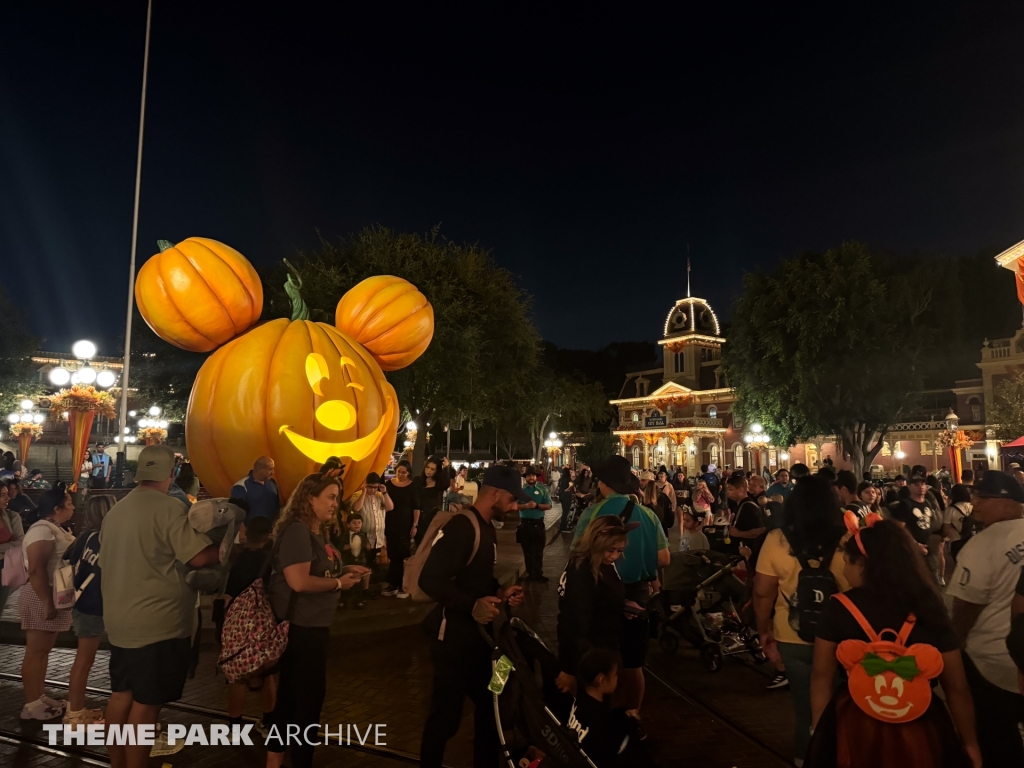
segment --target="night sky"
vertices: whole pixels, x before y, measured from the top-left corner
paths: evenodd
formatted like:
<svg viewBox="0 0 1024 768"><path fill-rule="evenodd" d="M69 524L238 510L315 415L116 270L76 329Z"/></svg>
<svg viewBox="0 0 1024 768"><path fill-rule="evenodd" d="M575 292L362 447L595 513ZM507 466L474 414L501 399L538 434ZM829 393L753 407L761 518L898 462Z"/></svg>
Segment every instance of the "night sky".
<svg viewBox="0 0 1024 768"><path fill-rule="evenodd" d="M754 15L735 3L715 17L705 10L647 16L626 4L553 11L538 5L468 5L458 12L430 6L376 3L360 16L345 4L191 2L155 0L139 237L139 264L156 251L156 240L204 236L228 242L259 265L374 223L420 233L439 223L446 237L485 244L535 298L533 315L544 337L564 347L596 348L612 341L657 338L671 303L685 294L687 245L692 259L694 291L725 317L744 270L766 268L803 248L823 249L852 237L886 249L958 255L1024 239L1024 70L1020 50L1024 19L983 4L903 4L847 15L822 7L782 17L776 4ZM0 11L0 282L25 307L46 348L61 350L83 335L98 341L101 354L114 354L125 313L145 18L144 1L4 3Z"/></svg>

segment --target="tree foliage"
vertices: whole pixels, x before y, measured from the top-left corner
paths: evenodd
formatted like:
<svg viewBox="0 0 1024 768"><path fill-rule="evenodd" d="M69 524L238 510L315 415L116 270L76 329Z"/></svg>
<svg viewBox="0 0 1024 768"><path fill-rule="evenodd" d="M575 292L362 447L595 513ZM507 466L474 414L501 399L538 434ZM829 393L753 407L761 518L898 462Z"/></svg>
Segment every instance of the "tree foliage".
<svg viewBox="0 0 1024 768"><path fill-rule="evenodd" d="M860 243L848 242L821 255L807 254L784 261L772 274L747 274L733 316L733 325L724 358L729 384L737 389L737 411L744 419L761 421L776 444L786 445L817 435L837 435L859 474L878 452L889 428L915 406L930 364L928 354L951 321L936 305L930 264L902 263L874 256Z"/></svg>
<svg viewBox="0 0 1024 768"><path fill-rule="evenodd" d="M1024 371L1017 370L996 383L994 389L994 401L988 408L988 422L997 424L996 435L999 440L1014 440L1024 435Z"/></svg>
<svg viewBox="0 0 1024 768"><path fill-rule="evenodd" d="M21 400L27 397L33 397L43 392L44 387L35 380L31 355L38 350L39 339L32 334L28 327L23 310L13 303L2 288L0 288L0 359L0 413L3 417L12 412L19 410Z"/></svg>
<svg viewBox="0 0 1024 768"><path fill-rule="evenodd" d="M460 423L467 418L479 423L496 419L526 395L539 355L540 337L527 315L530 299L509 272L497 266L489 252L475 245L458 245L441 236L436 229L425 236L395 233L383 227L372 227L354 237L333 242L322 241L315 251L301 252L292 262L303 279L302 297L313 313L322 312L332 323L337 302L347 290L369 276L389 274L399 276L416 285L433 305L435 316L435 337L422 357L407 368L387 374L409 416L423 422ZM265 293L264 319L290 316L291 304L283 289L286 271L283 264L261 272ZM418 465L424 457L426 429L419 429L414 456Z"/></svg>
<svg viewBox="0 0 1024 768"><path fill-rule="evenodd" d="M560 431L590 430L596 422L607 421L610 407L602 386L595 382L587 382L575 377L553 374L549 369L540 369L532 379L527 392L519 404L522 423L527 427L533 460L540 460L543 443L551 427L557 427Z"/></svg>
<svg viewBox="0 0 1024 768"><path fill-rule="evenodd" d="M618 442L609 431L604 430L585 433L581 444L577 449L577 457L582 463L592 467L606 460L617 451Z"/></svg>

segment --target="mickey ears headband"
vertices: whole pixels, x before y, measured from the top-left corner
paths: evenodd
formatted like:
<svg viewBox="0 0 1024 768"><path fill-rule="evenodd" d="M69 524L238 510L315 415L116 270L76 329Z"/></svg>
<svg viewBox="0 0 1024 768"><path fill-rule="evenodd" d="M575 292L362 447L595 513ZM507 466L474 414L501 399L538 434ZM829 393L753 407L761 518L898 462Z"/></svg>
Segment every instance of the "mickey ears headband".
<svg viewBox="0 0 1024 768"><path fill-rule="evenodd" d="M847 529L854 537L858 547L864 557L868 556L861 539L861 518L854 512L847 510L844 514L844 521ZM879 514L872 512L867 515L863 520L863 528L870 528L883 519Z"/></svg>

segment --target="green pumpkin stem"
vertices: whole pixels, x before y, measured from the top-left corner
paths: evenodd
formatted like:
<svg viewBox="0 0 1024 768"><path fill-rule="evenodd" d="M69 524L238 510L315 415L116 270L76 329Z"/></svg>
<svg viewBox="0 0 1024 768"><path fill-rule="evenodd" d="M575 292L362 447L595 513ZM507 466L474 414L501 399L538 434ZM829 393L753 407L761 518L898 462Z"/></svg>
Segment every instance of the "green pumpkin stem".
<svg viewBox="0 0 1024 768"><path fill-rule="evenodd" d="M157 243L161 253L169 249L174 247L173 243L167 240L158 240Z"/></svg>
<svg viewBox="0 0 1024 768"><path fill-rule="evenodd" d="M283 288L290 299L292 307L291 321L309 320L309 309L305 302L302 298L300 292L302 285L302 280L299 273L296 269L287 259L283 260L290 273Z"/></svg>

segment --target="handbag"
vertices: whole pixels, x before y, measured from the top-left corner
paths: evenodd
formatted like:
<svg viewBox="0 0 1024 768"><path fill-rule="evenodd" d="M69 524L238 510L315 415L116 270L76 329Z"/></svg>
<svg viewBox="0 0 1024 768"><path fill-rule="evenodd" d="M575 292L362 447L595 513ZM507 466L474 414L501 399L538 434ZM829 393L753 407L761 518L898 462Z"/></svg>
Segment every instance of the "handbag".
<svg viewBox="0 0 1024 768"><path fill-rule="evenodd" d="M68 610L75 606L77 595L74 583L75 569L72 564L62 559L53 573L53 580L52 595L54 607L58 610ZM66 535L60 528L47 520L39 520L36 524L42 523L56 529L54 536L61 535Z"/></svg>
<svg viewBox="0 0 1024 768"><path fill-rule="evenodd" d="M56 568L53 575L53 605L58 610L66 610L71 608L76 604L77 595L74 585L74 569L71 564L63 562Z"/></svg>

